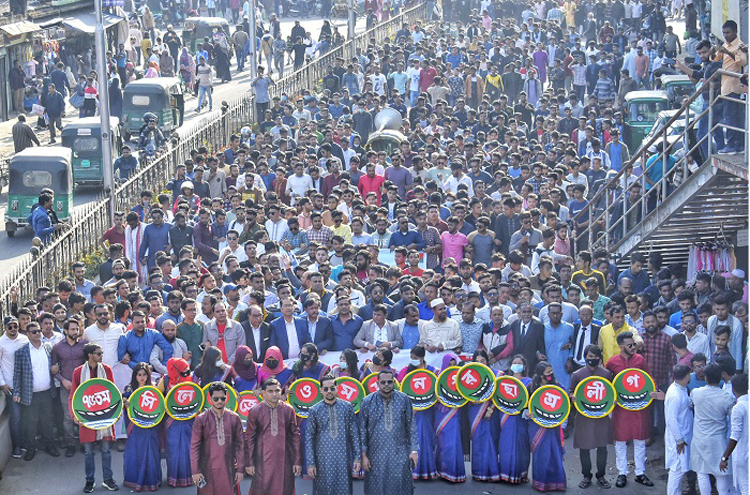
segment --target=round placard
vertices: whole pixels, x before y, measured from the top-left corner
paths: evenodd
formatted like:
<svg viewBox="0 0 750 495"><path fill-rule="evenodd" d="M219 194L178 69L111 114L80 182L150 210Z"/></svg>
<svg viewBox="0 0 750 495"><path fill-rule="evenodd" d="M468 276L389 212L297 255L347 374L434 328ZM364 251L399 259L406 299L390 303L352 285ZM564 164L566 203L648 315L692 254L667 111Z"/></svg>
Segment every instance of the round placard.
<svg viewBox="0 0 750 495"><path fill-rule="evenodd" d="M590 376L583 379L576 387L574 391L575 407L585 417L596 419L605 417L610 414L616 404L616 393L614 387L610 381L605 378L597 376Z"/></svg>
<svg viewBox="0 0 750 495"><path fill-rule="evenodd" d="M529 397L528 390L521 380L513 376L507 375L499 376L495 381L495 392L492 398L494 404L500 412L510 415L520 415L527 406Z"/></svg>
<svg viewBox="0 0 750 495"><path fill-rule="evenodd" d="M437 384L437 376L433 372L426 369L415 369L407 374L401 382L402 392L406 394L411 399L414 410L425 410L437 403L438 399L436 390Z"/></svg>
<svg viewBox="0 0 750 495"><path fill-rule="evenodd" d="M251 409L261 402L261 401L255 393L256 392L249 390L245 390L247 391L240 392L238 396L238 402L237 413L240 417L243 425L246 423L248 415Z"/></svg>
<svg viewBox="0 0 750 495"><path fill-rule="evenodd" d="M377 382L378 374L376 373L372 373L361 380L364 388L367 395L379 391ZM399 381L394 379L394 390L401 391Z"/></svg>
<svg viewBox="0 0 750 495"><path fill-rule="evenodd" d="M228 384L224 383L228 389L228 393L227 400L225 404L225 408L234 412L236 412L238 405L238 399L236 390ZM204 396L203 406L202 409L207 409L211 407L212 403L208 394L208 389L212 383L209 383L202 388L202 392Z"/></svg>
<svg viewBox="0 0 750 495"><path fill-rule="evenodd" d="M360 381L352 377L347 377L343 376L336 379L338 398L347 402L353 406L355 413L359 412L362 401L366 395L365 389Z"/></svg>
<svg viewBox="0 0 750 495"><path fill-rule="evenodd" d="M166 412L166 402L164 396L156 387L150 386L143 386L135 390L128 399L127 413L130 420L137 426L141 428L151 428L158 425L163 418Z"/></svg>
<svg viewBox="0 0 750 495"><path fill-rule="evenodd" d="M466 404L469 401L459 393L457 389L457 377L458 373L461 368L458 366L450 366L441 372L438 378L436 387L438 399L441 403L447 407L456 408L460 407Z"/></svg>
<svg viewBox="0 0 750 495"><path fill-rule="evenodd" d="M462 366L458 373L457 382L457 390L463 397L472 402L484 402L491 399L495 391L495 374L491 368L484 364L475 362L469 362Z"/></svg>
<svg viewBox="0 0 750 495"><path fill-rule="evenodd" d="M307 418L312 407L323 399L319 381L311 378L301 378L294 381L289 388L287 399L288 403L293 406L297 415L302 418Z"/></svg>
<svg viewBox="0 0 750 495"><path fill-rule="evenodd" d="M181 382L171 388L166 395L166 411L169 416L176 420L188 420L194 418L202 410L204 399L203 393L199 385L193 382Z"/></svg>
<svg viewBox="0 0 750 495"><path fill-rule="evenodd" d="M537 424L545 428L554 428L563 424L567 418L570 412L570 399L567 393L561 387L554 385L546 385L537 389L532 395L529 401L529 414L532 420Z"/></svg>
<svg viewBox="0 0 750 495"><path fill-rule="evenodd" d="M87 428L94 430L102 430L112 427L120 418L123 408L123 400L121 392L113 382L102 378L92 378L80 384L73 393L72 402L73 413L80 423Z"/></svg>
<svg viewBox="0 0 750 495"><path fill-rule="evenodd" d="M645 371L635 368L630 368L624 370L617 374L612 382L615 390L616 395L617 405L627 410L634 411L642 410L649 406L653 399L651 393L657 390L654 381Z"/></svg>

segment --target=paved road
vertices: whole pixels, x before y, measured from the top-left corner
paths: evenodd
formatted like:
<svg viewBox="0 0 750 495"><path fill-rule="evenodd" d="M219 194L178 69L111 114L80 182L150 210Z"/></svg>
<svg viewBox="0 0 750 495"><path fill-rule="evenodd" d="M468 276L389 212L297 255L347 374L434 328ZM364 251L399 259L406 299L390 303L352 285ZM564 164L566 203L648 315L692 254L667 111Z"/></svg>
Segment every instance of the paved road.
<svg viewBox="0 0 750 495"><path fill-rule="evenodd" d="M30 241L33 236L29 229L18 231L13 239L8 238L5 232L4 215L7 205L7 186L0 196L0 258L8 269L20 261L21 257L28 253L31 246ZM243 73L236 73L236 66L233 64L232 81L225 84L218 83L215 87L213 97L215 110L220 108L222 100L228 100L249 89L250 73L248 66ZM11 122L0 124L0 157L12 155L13 148L10 128L15 121L13 118ZM79 207L93 201L99 193L97 189L85 188L75 192L75 206ZM317 38L323 23L323 18L306 18L301 20L302 26ZM185 121L189 122L202 117L194 112L198 102L193 96L189 95L186 99L185 110ZM282 33L290 32L295 19L286 17L282 22ZM342 19L331 20L333 26L339 26L339 30L344 34L346 33L346 20ZM48 131L37 133L40 140L44 144L48 143L49 139ZM365 21L363 17L357 25L357 32L364 31ZM72 116L64 120L64 124L77 118ZM289 64L285 69L285 74L292 70ZM208 112L205 107L203 113Z"/></svg>
<svg viewBox="0 0 750 495"><path fill-rule="evenodd" d="M62 457L54 459L41 451L32 462L12 459L0 481L0 493L18 495L48 495L52 492L61 495L79 494L85 481L83 473L83 454L78 454L70 459ZM615 488L614 483L616 476L614 448L609 449L607 478L614 485L611 490L601 490L594 485L586 490L579 489L580 475L580 467L577 450L572 448L572 438L566 441L568 452L565 458L565 463L568 480L567 494L576 494L611 493L611 495L636 495L661 494L666 492L666 472L663 468L663 445L660 441L648 448L647 474L656 485L652 488L646 488L635 483L631 474L628 485L622 489ZM439 480L428 482L416 482L415 495L490 495L511 494L515 495L538 494L529 484L517 486L497 483L483 483L471 481L461 484L454 484ZM113 468L116 480L119 484L122 479L123 454L113 452ZM176 495L195 495L195 487L179 489L163 488L158 492ZM297 493L301 495L312 494L312 483L308 481L298 480L296 485ZM100 458L97 453L97 486L94 493L106 493L101 486ZM363 495L363 482L357 480L354 484L354 494ZM247 477L240 486L242 495L248 493L250 481ZM467 473L471 468L467 463ZM121 491L127 490L121 487Z"/></svg>

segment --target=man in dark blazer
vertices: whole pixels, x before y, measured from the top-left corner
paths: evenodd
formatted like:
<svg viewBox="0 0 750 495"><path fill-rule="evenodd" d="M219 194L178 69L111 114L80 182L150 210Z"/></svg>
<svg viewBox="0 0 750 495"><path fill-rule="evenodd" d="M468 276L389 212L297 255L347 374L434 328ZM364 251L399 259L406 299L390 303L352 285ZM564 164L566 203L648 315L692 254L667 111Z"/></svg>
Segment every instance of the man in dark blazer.
<svg viewBox="0 0 750 495"><path fill-rule="evenodd" d="M519 307L519 312L520 318L515 321L511 324L511 329L513 336L513 340L514 354L522 354L527 361L529 373L532 374L537 363L547 359L545 353L544 330L544 326L541 321L533 316L533 308L527 303L521 303Z"/></svg>
<svg viewBox="0 0 750 495"><path fill-rule="evenodd" d="M271 322L272 335L271 336L271 345L279 348L284 359L296 359L299 354L299 349L305 344L311 342L310 336L307 332L302 319L294 316L295 301L291 298L286 298L281 301L281 308L282 316ZM290 352L290 347L296 347L290 344L289 335L287 329L287 324L293 324L296 332L297 342L297 348L296 352Z"/></svg>
<svg viewBox="0 0 750 495"><path fill-rule="evenodd" d="M584 302L579 309L580 323L574 323L574 334L572 343L572 358L574 371L586 365L585 360L585 350L588 345L593 344L597 344L601 326L593 322L593 309L591 305Z"/></svg>
<svg viewBox="0 0 750 495"><path fill-rule="evenodd" d="M265 322L262 309L257 305L251 305L246 312L247 316L241 323L246 336L246 345L253 351L254 361L261 363L264 361L266 351L271 345L272 329L269 323Z"/></svg>
<svg viewBox="0 0 750 495"><path fill-rule="evenodd" d="M323 355L332 347L334 342L333 327L330 318L320 316L320 311L321 303L319 298L315 297L308 297L303 304L305 313L301 318L304 328L304 330L311 340L317 347L319 355Z"/></svg>

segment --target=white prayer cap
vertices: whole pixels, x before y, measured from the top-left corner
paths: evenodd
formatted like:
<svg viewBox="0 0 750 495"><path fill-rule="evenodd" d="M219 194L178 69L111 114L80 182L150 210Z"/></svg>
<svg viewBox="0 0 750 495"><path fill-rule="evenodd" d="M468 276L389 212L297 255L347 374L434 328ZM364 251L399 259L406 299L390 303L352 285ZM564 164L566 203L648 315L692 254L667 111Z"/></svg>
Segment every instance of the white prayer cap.
<svg viewBox="0 0 750 495"><path fill-rule="evenodd" d="M441 298L435 298L431 303L431 308L436 308L437 306L441 304L445 304L444 300Z"/></svg>
<svg viewBox="0 0 750 495"><path fill-rule="evenodd" d="M734 269L731 273L732 276L742 279L744 279L746 275L745 271L744 271L740 269Z"/></svg>

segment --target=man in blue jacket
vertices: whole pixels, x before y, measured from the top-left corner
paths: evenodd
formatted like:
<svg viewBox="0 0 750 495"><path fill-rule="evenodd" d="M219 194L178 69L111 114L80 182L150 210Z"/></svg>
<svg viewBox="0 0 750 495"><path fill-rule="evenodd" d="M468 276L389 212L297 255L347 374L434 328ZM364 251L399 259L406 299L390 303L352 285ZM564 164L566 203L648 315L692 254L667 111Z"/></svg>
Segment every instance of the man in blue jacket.
<svg viewBox="0 0 750 495"><path fill-rule="evenodd" d="M55 84L49 84L48 93L46 101L45 112L48 118L48 124L50 132L50 144L56 143L56 130L62 130L62 118L65 108L65 102L62 94L56 90Z"/></svg>
<svg viewBox="0 0 750 495"><path fill-rule="evenodd" d="M41 239L42 243L48 243L51 239L54 232L58 231L62 228L62 224L53 224L48 211L52 207L53 201L52 195L44 193L39 196L39 206L35 208L31 216L31 225L35 235Z"/></svg>
<svg viewBox="0 0 750 495"><path fill-rule="evenodd" d="M140 311L134 311L132 314L132 330L121 336L118 345L118 360L129 365L132 369L137 363L144 362L149 362L151 353L155 345L160 347L163 353L163 365L173 356L173 347L159 331L152 329L146 328L146 317L144 313Z"/></svg>

